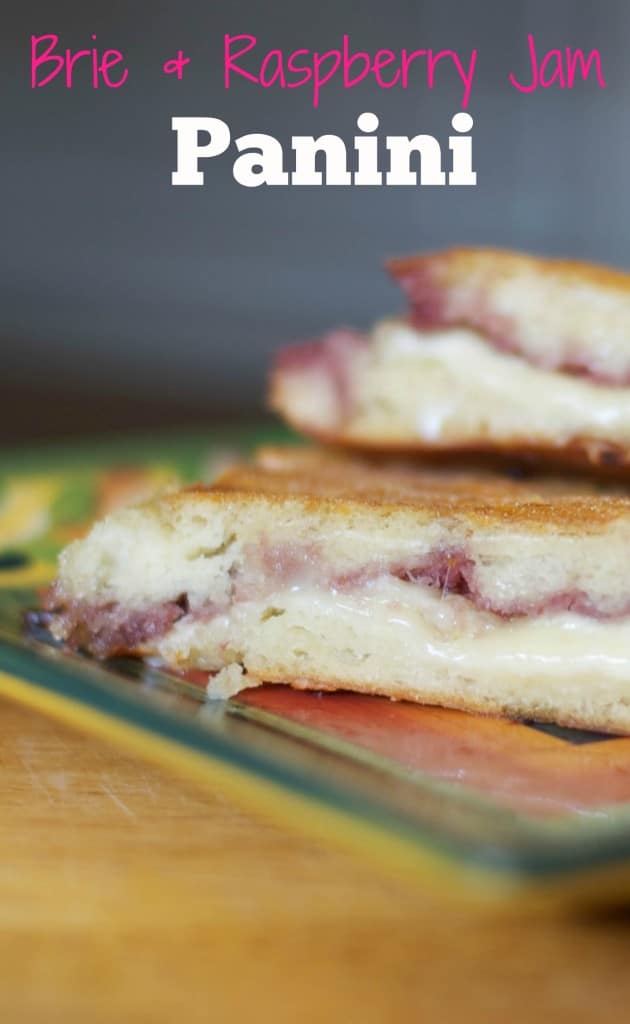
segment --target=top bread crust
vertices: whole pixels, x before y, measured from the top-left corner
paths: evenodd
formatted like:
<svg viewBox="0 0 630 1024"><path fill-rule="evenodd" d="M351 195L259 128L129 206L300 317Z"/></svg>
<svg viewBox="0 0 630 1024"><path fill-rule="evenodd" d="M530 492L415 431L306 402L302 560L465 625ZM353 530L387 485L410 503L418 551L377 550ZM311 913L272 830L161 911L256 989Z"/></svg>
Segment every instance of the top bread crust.
<svg viewBox="0 0 630 1024"><path fill-rule="evenodd" d="M386 261L386 268L395 279L399 280L407 275L429 270L438 283L447 286L481 275L489 288L493 283L508 278L522 276L545 276L564 286L584 284L619 293L630 299L630 274L621 270L583 261L549 257L543 257L502 249L472 247L453 247L445 251L400 258L392 258Z"/></svg>
<svg viewBox="0 0 630 1024"><path fill-rule="evenodd" d="M270 507L297 504L300 512L357 515L376 511L383 521L397 511L414 514L417 521L465 520L472 531L476 528L522 529L528 533L591 534L600 532L615 521L626 520L630 529L630 497L599 493L594 485L548 479L518 481L493 473L481 474L455 470L439 470L374 466L363 460L324 454L316 450L294 449L285 457L276 449L275 464L268 452L261 465L238 465L229 469L212 485L197 485L163 497L161 501L176 505L184 503L261 504Z"/></svg>

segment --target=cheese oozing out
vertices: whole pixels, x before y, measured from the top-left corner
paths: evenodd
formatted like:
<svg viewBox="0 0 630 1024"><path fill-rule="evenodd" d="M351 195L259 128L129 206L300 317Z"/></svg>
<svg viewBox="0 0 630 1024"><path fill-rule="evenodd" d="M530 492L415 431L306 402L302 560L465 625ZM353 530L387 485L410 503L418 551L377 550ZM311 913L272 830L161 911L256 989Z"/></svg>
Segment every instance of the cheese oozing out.
<svg viewBox="0 0 630 1024"><path fill-rule="evenodd" d="M574 724L588 723L593 727L630 731L630 631L628 619L604 622L569 612L534 618L503 620L472 608L466 599L454 594L445 597L428 588L382 578L347 594L329 592L312 586L287 588L264 601L246 601L206 622L181 620L157 643L157 653L168 663L185 667L191 664L215 671L234 663L243 667L242 688L259 681L289 681L298 686L317 689L343 688L462 708Z"/></svg>

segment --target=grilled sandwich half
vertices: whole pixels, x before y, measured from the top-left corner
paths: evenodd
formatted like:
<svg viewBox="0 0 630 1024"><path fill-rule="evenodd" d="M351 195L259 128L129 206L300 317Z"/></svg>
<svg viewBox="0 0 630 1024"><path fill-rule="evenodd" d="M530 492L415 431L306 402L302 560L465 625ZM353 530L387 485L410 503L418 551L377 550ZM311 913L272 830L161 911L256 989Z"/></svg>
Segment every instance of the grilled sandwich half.
<svg viewBox="0 0 630 1024"><path fill-rule="evenodd" d="M345 689L470 710L630 734L630 499L548 481L519 482L490 474L374 467L362 462L312 452L267 452L259 465L233 467L214 484L167 494L144 506L119 511L97 523L86 538L72 543L61 555L58 578L45 600L55 637L100 657L123 652L157 658L179 670L200 669L215 673L209 693L224 696L263 681L320 690Z"/></svg>
<svg viewBox="0 0 630 1024"><path fill-rule="evenodd" d="M437 254L390 261L388 268L411 302L409 315L382 320L368 335L345 329L331 332L320 341L291 347L281 352L271 378L270 404L291 424L312 437L357 449L380 451L489 452L622 472L630 466L630 275L585 264L540 259L508 252L474 249L457 249Z"/></svg>

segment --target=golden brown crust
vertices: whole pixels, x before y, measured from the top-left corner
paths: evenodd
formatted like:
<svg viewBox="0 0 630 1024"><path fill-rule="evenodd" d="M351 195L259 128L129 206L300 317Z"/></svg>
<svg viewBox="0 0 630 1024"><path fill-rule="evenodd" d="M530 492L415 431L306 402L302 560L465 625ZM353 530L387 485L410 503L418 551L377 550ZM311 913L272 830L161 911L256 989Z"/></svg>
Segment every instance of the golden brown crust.
<svg viewBox="0 0 630 1024"><path fill-rule="evenodd" d="M598 494L585 487L583 492L560 493L552 481L517 481L498 475L455 471L451 472L406 468L385 468L354 460L324 459L320 454L313 465L307 455L301 465L296 460L283 468L243 465L232 467L211 487L197 486L161 499L168 502L201 501L215 503L262 500L271 506L297 501L304 513L328 510L344 516L375 508L385 515L401 509L417 513L420 519L465 518L471 527L495 525L511 529L518 526L531 530L592 533L617 519L630 517L630 497Z"/></svg>
<svg viewBox="0 0 630 1024"><path fill-rule="evenodd" d="M484 479L511 482L537 489L544 488L552 492L591 494L607 493L630 497L630 467L624 473L619 465L584 466L582 457L570 458L565 449L555 453L531 446L512 445L504 451L491 447L484 450L471 446L420 449L416 446L348 445L326 438L318 444L308 443L297 445L264 445L255 452L256 463L267 469L281 469L286 472L306 462L314 469L320 466L327 467L334 459L339 465L359 464L378 469L389 469L418 472L425 471L447 481L455 474L477 480Z"/></svg>
<svg viewBox="0 0 630 1024"><path fill-rule="evenodd" d="M445 251L400 258L393 258L386 261L387 270L397 279L404 275L430 269L431 275L440 285L449 286L474 275L483 274L484 281L490 288L494 280L504 279L525 273L552 277L565 286L581 283L601 288L630 293L630 274L620 270L582 261L543 257L501 249L468 247L454 247Z"/></svg>

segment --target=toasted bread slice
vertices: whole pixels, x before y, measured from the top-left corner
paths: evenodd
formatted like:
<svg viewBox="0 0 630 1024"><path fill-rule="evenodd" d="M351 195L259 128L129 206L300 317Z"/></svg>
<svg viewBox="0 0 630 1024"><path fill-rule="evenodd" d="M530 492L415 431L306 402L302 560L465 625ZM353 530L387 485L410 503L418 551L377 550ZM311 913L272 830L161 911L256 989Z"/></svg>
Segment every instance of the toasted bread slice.
<svg viewBox="0 0 630 1024"><path fill-rule="evenodd" d="M214 485L170 493L143 507L119 511L95 525L88 537L69 546L61 556L58 579L46 600L55 636L100 656L122 652L156 656L181 669L195 668L219 673L209 690L223 695L264 680L315 689L347 689L472 710L630 733L630 500L623 497L558 492L545 485L466 475L372 468L365 463L292 453L283 465L277 451L265 454L266 464L233 468Z"/></svg>
<svg viewBox="0 0 630 1024"><path fill-rule="evenodd" d="M403 288L412 306L414 322L421 327L465 327L475 329L500 350L517 353L536 366L615 385L630 386L630 274L581 262L538 258L513 252L470 248L455 248L445 252L389 261L388 269Z"/></svg>
<svg viewBox="0 0 630 1024"><path fill-rule="evenodd" d="M425 453L485 453L588 468L627 476L630 469L630 385L607 384L536 365L523 356L501 351L478 331L468 327L421 328L404 319L390 319L379 322L367 337L346 330L329 334L321 342L292 347L280 353L271 377L270 404L295 428L321 441L363 451Z"/></svg>
<svg viewBox="0 0 630 1024"><path fill-rule="evenodd" d="M362 485L370 486L376 472L381 479L394 477L418 481L423 480L426 487L451 493L479 488L506 495L514 488L515 499L525 494L548 498L573 494L585 497L597 495L630 497L630 491L626 482L580 473L568 473L561 475L554 471L539 472L537 467L517 459L505 463L490 458L471 459L469 455L446 458L429 454L421 458L348 452L339 447L308 444L282 445L269 444L259 447L254 454L256 466L275 473L280 472L303 477L307 472L312 479L336 477L352 483L358 494Z"/></svg>

